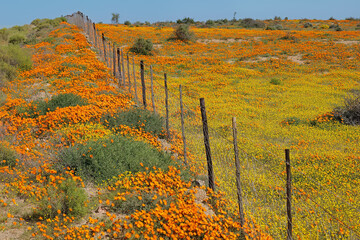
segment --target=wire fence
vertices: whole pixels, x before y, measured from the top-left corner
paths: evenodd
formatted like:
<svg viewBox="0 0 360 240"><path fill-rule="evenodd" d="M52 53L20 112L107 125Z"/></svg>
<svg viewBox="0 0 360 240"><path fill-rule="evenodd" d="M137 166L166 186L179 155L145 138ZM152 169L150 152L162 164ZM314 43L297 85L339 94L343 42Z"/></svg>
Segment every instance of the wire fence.
<svg viewBox="0 0 360 240"><path fill-rule="evenodd" d="M96 25L86 16L79 12L66 17L69 23L73 24L84 30L89 42L97 52L99 57L113 72L114 79L121 89L131 94L138 105L159 114L165 118L167 123L168 139L173 142L172 147L181 153L179 157L196 173L196 178L205 182L211 187L214 182L213 188L225 192L227 199L231 201L233 210L239 212L239 204L243 208L245 221L249 226L258 227L265 233L275 239L360 239L360 212L358 206L339 193L305 173L290 162L286 163L284 153L260 146L242 133L240 126L238 140L234 147L234 135L237 129L231 126L231 117L222 120L228 122L229 127L221 130L211 127L211 121L204 129L204 121L197 92L186 86L176 86L167 83L175 76L167 76L166 73L154 72L152 67L143 62L139 63L139 58L124 52L121 43L113 43L102 33L97 30ZM209 178L209 153L205 151L204 135L209 135L209 149L211 153L211 162L214 179ZM238 149L239 165L234 161ZM261 238L259 235L250 238Z"/></svg>

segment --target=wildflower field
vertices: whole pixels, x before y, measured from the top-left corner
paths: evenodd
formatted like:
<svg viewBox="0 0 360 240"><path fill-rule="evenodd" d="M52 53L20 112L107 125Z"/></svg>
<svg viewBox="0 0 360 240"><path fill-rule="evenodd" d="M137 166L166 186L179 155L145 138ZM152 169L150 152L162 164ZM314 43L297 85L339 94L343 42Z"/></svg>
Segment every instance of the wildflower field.
<svg viewBox="0 0 360 240"><path fill-rule="evenodd" d="M294 195L294 230L300 239L355 239L360 229L359 214L359 126L344 124L334 116L334 108L344 105L344 99L360 91L359 81L360 35L356 28L360 21L340 20L312 21L302 20L284 20L279 22L286 30L240 29L232 26L207 28L194 26L190 29L198 39L187 42L172 40L174 29L170 27L162 27L111 25L97 25L99 31L118 46L122 47L126 54L137 38L151 39L155 47L151 56L135 56L135 62L142 60L153 68L155 81L162 85L163 73L167 73L168 85L172 92L173 116L172 125L180 130L180 121L178 115L178 86L183 85L185 104L199 116L198 98L205 97L209 123L212 129L210 134L217 187L226 192L228 198L236 202L235 174L231 138L231 117L237 117L243 171L242 175L245 203L245 214L251 217L275 238L286 237L285 182L285 170L284 149L289 148L291 152ZM205 165L201 128L188 127L187 137L195 155L195 165L201 162ZM190 116L184 121L189 126L201 124L199 119ZM163 89L154 87L158 95L163 99ZM337 31L328 26L340 25L343 31ZM313 27L305 29L304 22L310 22ZM197 166L198 172L204 172ZM162 100L157 104L162 106Z"/></svg>
<svg viewBox="0 0 360 240"><path fill-rule="evenodd" d="M302 20L287 20L279 22L289 30L270 30L227 27L191 27L197 40L188 42L173 40L173 27L96 24L97 31L130 55L128 63L135 63L132 77L129 66L124 76L137 78L137 85L119 86L119 81L112 73L111 62L103 63L101 49L93 47L92 36L84 36L84 30L64 21L55 27L46 37L24 46L32 51L33 68L21 71L15 79L1 85L0 114L0 239L31 239L282 239L286 237L285 171L284 148L291 149L293 188L294 237L298 239L357 239L360 229L359 190L359 127L345 124L334 116L334 108L344 105L344 98L360 91L359 61L360 57L360 37L356 20L308 21L317 28L304 28ZM220 192L192 186L192 179L206 179L206 170L198 102L200 97L204 97L206 102L213 155L216 187ZM245 215L245 225L241 228L237 212L234 161L231 139L231 117L237 117ZM146 68L146 83L149 87L150 65L154 74L157 114L142 109L135 93L141 95L138 60L144 60ZM187 116L185 120L189 166L184 166L178 103L178 87L182 84ZM164 110L163 73L167 73L170 96L170 114L171 138L167 138L162 125ZM155 49L150 56L132 54L129 49L139 37L153 41ZM328 26L335 23L341 25L342 31L336 31Z"/></svg>

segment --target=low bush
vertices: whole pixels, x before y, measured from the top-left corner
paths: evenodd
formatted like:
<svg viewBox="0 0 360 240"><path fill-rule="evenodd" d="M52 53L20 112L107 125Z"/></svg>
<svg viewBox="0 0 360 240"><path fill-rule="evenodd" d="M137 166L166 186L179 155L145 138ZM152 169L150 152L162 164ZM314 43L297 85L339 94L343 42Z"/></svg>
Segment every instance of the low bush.
<svg viewBox="0 0 360 240"><path fill-rule="evenodd" d="M283 30L284 29L282 25L278 24L274 25L271 25L266 27L266 30Z"/></svg>
<svg viewBox="0 0 360 240"><path fill-rule="evenodd" d="M335 108L334 111L334 116L338 118L341 118L344 124L351 125L360 125L360 92L356 92L351 95L345 98L344 101L344 106Z"/></svg>
<svg viewBox="0 0 360 240"><path fill-rule="evenodd" d="M246 18L242 20L241 21L241 26L243 26L245 28L263 28L265 27L265 23L263 21L259 20L255 20L251 18Z"/></svg>
<svg viewBox="0 0 360 240"><path fill-rule="evenodd" d="M174 31L174 37L171 39L179 40L185 42L192 42L196 40L195 34L189 29L189 25L184 24L180 24Z"/></svg>
<svg viewBox="0 0 360 240"><path fill-rule="evenodd" d="M86 206L87 197L84 189L76 182L70 178L63 181L60 185L47 187L48 196L43 198L39 201L35 200L35 203L39 205L30 216L24 217L31 219L38 220L39 217L48 218L53 218L61 214L66 214L67 216L82 217L88 212L88 208ZM58 212L60 209L61 213Z"/></svg>
<svg viewBox="0 0 360 240"><path fill-rule="evenodd" d="M53 111L57 108L62 108L72 106L83 106L88 104L87 100L76 94L70 93L63 93L65 94L60 94L52 97L50 101L46 104L46 111Z"/></svg>
<svg viewBox="0 0 360 240"><path fill-rule="evenodd" d="M0 46L0 62L3 62L21 70L28 70L32 68L31 54L27 49L23 49L21 48L17 45L10 45L6 46Z"/></svg>
<svg viewBox="0 0 360 240"><path fill-rule="evenodd" d="M23 44L25 41L25 36L24 36L20 34L15 34L17 35L14 35L10 37L8 42L11 44Z"/></svg>
<svg viewBox="0 0 360 240"><path fill-rule="evenodd" d="M308 28L313 27L313 24L309 22L306 22L303 26L304 28Z"/></svg>
<svg viewBox="0 0 360 240"><path fill-rule="evenodd" d="M131 25L131 22L130 21L126 21L125 20L124 25L129 26Z"/></svg>
<svg viewBox="0 0 360 240"><path fill-rule="evenodd" d="M82 98L81 96L71 93L64 93L66 94L61 94L54 96L47 102L43 100L39 100L32 102L31 106L29 107L18 106L17 108L17 112L19 115L23 115L27 117L34 118L38 117L40 115L44 115L48 112L54 111L58 108L62 108L72 106L83 106L88 104L87 100Z"/></svg>
<svg viewBox="0 0 360 240"><path fill-rule="evenodd" d="M0 40L2 40L6 42L8 42L9 32L6 28L2 28L4 29L0 29Z"/></svg>
<svg viewBox="0 0 360 240"><path fill-rule="evenodd" d="M120 125L125 125L129 126L133 128L140 129L140 128L147 132L151 133L156 136L162 137L164 133L163 129L164 121L162 117L150 111L138 108L136 108L126 111L119 111L112 115L108 114L103 117L100 121L107 127L116 131L116 128Z"/></svg>
<svg viewBox="0 0 360 240"><path fill-rule="evenodd" d="M175 163L168 153L160 152L151 146L143 142L136 141L126 137L120 136L114 136L109 138L96 141L90 141L85 144L76 144L72 147L63 150L59 155L59 163L63 167L69 167L74 170L79 175L88 180L94 180L95 182L108 181L122 173L127 172L135 173L144 170L144 167L152 168L154 166L162 169L166 169Z"/></svg>
<svg viewBox="0 0 360 240"><path fill-rule="evenodd" d="M7 147L3 144L0 143L0 167L6 166L13 167L17 164L16 163L17 156L15 152L16 151L14 151Z"/></svg>
<svg viewBox="0 0 360 240"><path fill-rule="evenodd" d="M177 24L187 24L185 25L193 24L195 23L194 19L187 17L185 19L184 17L181 21L180 19L177 20Z"/></svg>
<svg viewBox="0 0 360 240"><path fill-rule="evenodd" d="M138 38L130 49L130 51L136 54L147 55L153 55L152 50L153 52L153 44L151 40L146 39L142 38Z"/></svg>
<svg viewBox="0 0 360 240"><path fill-rule="evenodd" d="M281 80L277 78L273 78L270 80L270 84L276 85L280 85L281 84Z"/></svg>

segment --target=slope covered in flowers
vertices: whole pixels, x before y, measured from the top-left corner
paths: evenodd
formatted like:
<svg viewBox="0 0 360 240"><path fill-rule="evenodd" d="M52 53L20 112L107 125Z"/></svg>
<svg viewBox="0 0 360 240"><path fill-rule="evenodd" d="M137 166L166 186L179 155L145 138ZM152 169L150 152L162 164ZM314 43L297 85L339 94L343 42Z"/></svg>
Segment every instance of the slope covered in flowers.
<svg viewBox="0 0 360 240"><path fill-rule="evenodd" d="M336 236L348 238L350 229L360 230L358 206L359 198L359 180L358 176L360 155L359 148L360 131L358 126L344 125L335 120L332 111L337 106L342 106L344 97L360 90L359 80L360 40L359 31L353 29L360 21L340 20L310 21L316 28L303 28L304 20L277 21L292 30L276 30L221 28L191 28L197 37L197 42L169 41L175 29L168 27L130 26L118 25L98 25L99 31L104 33L107 38L123 47L126 53L138 37L152 40L155 48L153 56L134 56L152 66L160 81L164 72L168 73L170 89L177 95L179 83L183 85L187 105L195 109L198 105L198 98L205 97L209 114L209 124L221 135L231 139L231 116L237 116L241 142L239 147L249 156L253 156L258 161L243 159L243 175L246 195L253 204L247 211L256 214L262 225L272 226L274 235L286 219L283 211L278 209L269 210L268 206L275 202L284 203L285 183L278 180L277 176L285 178L284 148L290 148L293 165L294 186L296 190L295 211L297 215L296 232L303 238L314 236L330 238ZM231 145L226 144L224 140L214 135L212 140L215 149L224 154L214 157L215 174L220 188L226 191L231 198L236 199L234 177L230 178L228 173L234 171L233 159L223 155L231 155ZM203 147L198 143L200 134L189 133L188 138L198 149ZM333 24L339 24L344 31L337 31L327 28ZM262 171L264 165L269 166L270 172ZM316 216L322 216L321 225Z"/></svg>

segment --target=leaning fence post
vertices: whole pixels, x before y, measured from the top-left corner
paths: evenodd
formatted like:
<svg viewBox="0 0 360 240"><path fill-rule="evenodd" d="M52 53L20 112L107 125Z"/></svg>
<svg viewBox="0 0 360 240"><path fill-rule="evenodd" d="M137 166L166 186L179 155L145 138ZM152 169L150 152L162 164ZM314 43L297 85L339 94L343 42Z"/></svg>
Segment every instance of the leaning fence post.
<svg viewBox="0 0 360 240"><path fill-rule="evenodd" d="M121 48L121 59L122 67L123 75L122 73L123 80L122 78L123 82L123 86L125 87L125 78L126 80L125 72L124 57L123 51Z"/></svg>
<svg viewBox="0 0 360 240"><path fill-rule="evenodd" d="M146 99L146 88L145 84L144 71L144 63L142 59L140 62L140 70L141 70L140 72L141 76L142 92L143 102L144 108L145 110L147 106Z"/></svg>
<svg viewBox="0 0 360 240"><path fill-rule="evenodd" d="M104 60L104 61L107 67L107 61L106 50L105 37L103 32L102 34L102 38L103 46Z"/></svg>
<svg viewBox="0 0 360 240"><path fill-rule="evenodd" d="M165 122L166 126L166 130L167 138L170 139L170 135L169 122L169 112L168 95L168 90L167 79L167 75L168 74L164 73L164 82L165 96L165 100L166 116Z"/></svg>
<svg viewBox="0 0 360 240"><path fill-rule="evenodd" d="M135 68L135 64L134 55L133 57L133 71L134 81L135 97L137 103L138 105L139 101L137 91L136 75Z"/></svg>
<svg viewBox="0 0 360 240"><path fill-rule="evenodd" d="M94 41L94 45L96 49L97 47L97 32L95 23L93 23L93 27Z"/></svg>
<svg viewBox="0 0 360 240"><path fill-rule="evenodd" d="M203 127L204 141L205 148L207 161L208 170L209 186L213 191L215 191L215 187L214 176L212 161L211 154L209 137L208 126L206 112L205 106L205 102L204 98L200 98L200 106L202 118Z"/></svg>
<svg viewBox="0 0 360 240"><path fill-rule="evenodd" d="M186 142L185 132L184 123L184 111L183 107L182 92L182 85L179 86L180 101L180 105L181 119L181 124L182 134L183 144L184 160L185 165L188 165L187 160Z"/></svg>
<svg viewBox="0 0 360 240"><path fill-rule="evenodd" d="M128 88L129 94L131 90L131 86L130 71L130 66L129 53L127 53L127 65L128 79L128 85L129 83Z"/></svg>
<svg viewBox="0 0 360 240"><path fill-rule="evenodd" d="M151 95L153 110L153 111L156 115L156 109L155 104L154 93L153 78L153 72L152 65L150 65L150 72L151 88Z"/></svg>
<svg viewBox="0 0 360 240"><path fill-rule="evenodd" d="M122 74L120 60L120 50L121 49L117 48L117 64L118 66L119 78L118 82L119 88L122 84Z"/></svg>
<svg viewBox="0 0 360 240"><path fill-rule="evenodd" d="M291 175L290 155L290 151L289 149L285 149L286 169L286 173L287 177L286 186L287 204L286 203L287 209L287 240L291 240L293 239L292 234L292 222L291 203L291 199L292 195L291 191L291 180L292 182Z"/></svg>
<svg viewBox="0 0 360 240"><path fill-rule="evenodd" d="M240 224L242 228L244 225L244 212L242 198L242 192L240 174L240 169L239 154L237 142L237 133L236 118L234 117L232 118L233 136L233 141L235 157L236 175L236 183L237 189L238 203L240 219Z"/></svg>
<svg viewBox="0 0 360 240"><path fill-rule="evenodd" d="M114 44L113 46L113 74L116 79L116 49Z"/></svg>

